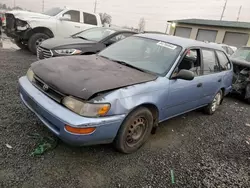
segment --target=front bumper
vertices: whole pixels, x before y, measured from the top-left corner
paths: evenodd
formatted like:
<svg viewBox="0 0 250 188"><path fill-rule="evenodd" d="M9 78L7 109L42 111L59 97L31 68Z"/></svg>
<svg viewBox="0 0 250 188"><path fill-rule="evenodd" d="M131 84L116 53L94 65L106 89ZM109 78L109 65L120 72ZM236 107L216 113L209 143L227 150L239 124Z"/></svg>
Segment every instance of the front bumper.
<svg viewBox="0 0 250 188"><path fill-rule="evenodd" d="M25 75L19 79L19 88L20 96L22 101L30 110L36 114L36 115L42 122L46 127L63 141L69 144L78 146L98 144L111 143L114 139L117 133L119 128L123 121L126 115L119 115L100 118L89 118L80 116L74 113L56 102L48 97L31 84ZM64 128L66 124L75 127L96 127L96 130L92 133L88 135L84 135L74 134L67 131Z"/></svg>

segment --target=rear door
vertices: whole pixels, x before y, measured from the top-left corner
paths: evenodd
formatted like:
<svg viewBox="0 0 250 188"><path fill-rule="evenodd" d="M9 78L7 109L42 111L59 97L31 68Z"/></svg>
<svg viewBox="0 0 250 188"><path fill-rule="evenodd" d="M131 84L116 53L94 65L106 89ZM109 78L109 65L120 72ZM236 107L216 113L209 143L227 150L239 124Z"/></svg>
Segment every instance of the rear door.
<svg viewBox="0 0 250 188"><path fill-rule="evenodd" d="M83 16L84 30L92 27L96 27L98 25L97 20L97 19L96 15L84 12L83 11Z"/></svg>
<svg viewBox="0 0 250 188"><path fill-rule="evenodd" d="M222 86L224 89L225 87L225 91L228 92L231 90L233 77L232 65L230 61L224 52L220 51L217 51L216 49L216 54L218 58L220 66L220 70L223 75Z"/></svg>
<svg viewBox="0 0 250 188"><path fill-rule="evenodd" d="M200 101L204 104L210 103L212 99L215 95L222 87L222 81L224 76L224 72L220 72L220 68L215 51L214 49L204 48L201 49L202 62L203 66L202 71L203 69L203 75L199 77L202 84L203 93L202 94L202 101Z"/></svg>

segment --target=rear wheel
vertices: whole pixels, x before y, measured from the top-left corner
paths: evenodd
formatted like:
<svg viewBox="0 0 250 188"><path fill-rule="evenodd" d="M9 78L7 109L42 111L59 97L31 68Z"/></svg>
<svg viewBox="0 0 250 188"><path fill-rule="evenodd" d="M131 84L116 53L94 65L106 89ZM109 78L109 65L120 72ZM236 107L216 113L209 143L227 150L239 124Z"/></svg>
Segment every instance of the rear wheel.
<svg viewBox="0 0 250 188"><path fill-rule="evenodd" d="M37 33L33 34L30 38L28 42L28 47L30 51L34 54L38 53L37 52L37 47L45 40L50 38L49 36L43 33Z"/></svg>
<svg viewBox="0 0 250 188"><path fill-rule="evenodd" d="M153 116L151 112L151 111L144 107L140 107L130 114L128 116L124 122L123 123L119 130L115 140L114 143L117 150L123 153L130 153L134 152L140 148L146 141L150 135L151 131L153 127Z"/></svg>
<svg viewBox="0 0 250 188"><path fill-rule="evenodd" d="M28 49L28 47L26 43L24 43L24 41L17 39L14 40L16 45L21 49L26 50Z"/></svg>
<svg viewBox="0 0 250 188"><path fill-rule="evenodd" d="M209 104L204 108L204 112L209 115L215 114L214 113L219 107L223 98L223 93L221 89L214 97L211 103Z"/></svg>

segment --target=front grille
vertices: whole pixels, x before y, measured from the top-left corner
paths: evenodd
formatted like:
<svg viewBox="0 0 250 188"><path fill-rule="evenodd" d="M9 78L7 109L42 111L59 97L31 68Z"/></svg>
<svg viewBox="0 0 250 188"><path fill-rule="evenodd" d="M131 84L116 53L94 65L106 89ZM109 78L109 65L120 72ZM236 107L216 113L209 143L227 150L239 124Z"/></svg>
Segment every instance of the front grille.
<svg viewBox="0 0 250 188"><path fill-rule="evenodd" d="M15 18L13 14L6 14L6 28L8 31L12 31L15 30L16 26L15 22Z"/></svg>
<svg viewBox="0 0 250 188"><path fill-rule="evenodd" d="M40 60L42 59L51 58L53 55L52 51L48 49L44 48L40 46L37 48L37 59Z"/></svg>
<svg viewBox="0 0 250 188"><path fill-rule="evenodd" d="M43 81L39 78L36 76L34 76L34 80L33 83L38 89L51 98L59 103L61 103L62 99L66 96L65 95L49 86Z"/></svg>

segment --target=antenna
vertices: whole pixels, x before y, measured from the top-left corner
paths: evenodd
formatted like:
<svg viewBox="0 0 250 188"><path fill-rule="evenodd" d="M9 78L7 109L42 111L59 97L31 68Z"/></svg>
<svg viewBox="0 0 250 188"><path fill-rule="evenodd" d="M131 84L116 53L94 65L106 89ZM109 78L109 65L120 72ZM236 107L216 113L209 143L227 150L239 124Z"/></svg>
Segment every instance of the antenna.
<svg viewBox="0 0 250 188"><path fill-rule="evenodd" d="M227 0L225 0L225 2L221 16L220 20L222 20L222 19L224 15L225 10L227 5Z"/></svg>
<svg viewBox="0 0 250 188"><path fill-rule="evenodd" d="M238 22L239 20L239 18L241 13L242 5L241 5L239 9L237 20Z"/></svg>
<svg viewBox="0 0 250 188"><path fill-rule="evenodd" d="M97 0L95 0L94 9L94 13L96 13L97 4Z"/></svg>

